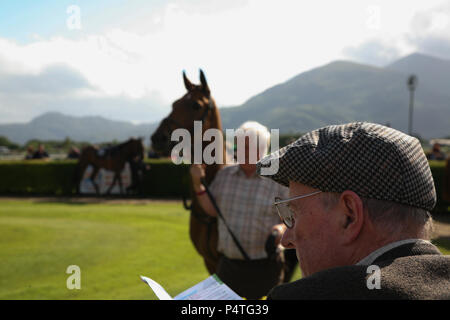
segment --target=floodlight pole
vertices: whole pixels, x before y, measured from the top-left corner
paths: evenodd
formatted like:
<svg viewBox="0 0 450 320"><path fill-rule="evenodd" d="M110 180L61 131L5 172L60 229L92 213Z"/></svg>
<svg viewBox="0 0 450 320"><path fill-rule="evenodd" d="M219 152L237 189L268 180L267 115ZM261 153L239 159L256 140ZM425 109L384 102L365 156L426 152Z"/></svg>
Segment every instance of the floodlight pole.
<svg viewBox="0 0 450 320"><path fill-rule="evenodd" d="M408 78L407 85L410 92L410 99L409 112L408 131L408 135L412 135L413 114L414 96L414 92L417 86L417 77L414 75L412 75Z"/></svg>

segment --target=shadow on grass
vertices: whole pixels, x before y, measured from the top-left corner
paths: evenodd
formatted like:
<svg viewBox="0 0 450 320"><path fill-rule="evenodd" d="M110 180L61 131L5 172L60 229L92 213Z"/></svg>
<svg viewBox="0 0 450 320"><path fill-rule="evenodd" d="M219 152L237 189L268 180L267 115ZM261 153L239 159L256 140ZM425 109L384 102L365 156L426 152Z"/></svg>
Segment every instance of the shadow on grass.
<svg viewBox="0 0 450 320"><path fill-rule="evenodd" d="M93 196L85 195L87 196L59 197L42 197L30 198L31 201L36 204L53 204L58 203L72 205L78 205L101 204L147 204L153 202L171 202L178 203L182 200L175 198L155 198L143 197L121 196Z"/></svg>
<svg viewBox="0 0 450 320"><path fill-rule="evenodd" d="M44 200L36 200L38 201L33 201L34 204L40 205L44 205L53 204L57 203L70 205L79 206L90 204L92 204L92 202L87 202L77 201L79 202L71 201L66 201L60 200L62 201Z"/></svg>
<svg viewBox="0 0 450 320"><path fill-rule="evenodd" d="M109 203L112 201L126 201L131 199L109 196L102 196L86 195L81 196L54 196L30 197L28 198L24 197L24 199L30 200L35 204L54 204L56 203L72 205L77 205L100 204L104 204Z"/></svg>

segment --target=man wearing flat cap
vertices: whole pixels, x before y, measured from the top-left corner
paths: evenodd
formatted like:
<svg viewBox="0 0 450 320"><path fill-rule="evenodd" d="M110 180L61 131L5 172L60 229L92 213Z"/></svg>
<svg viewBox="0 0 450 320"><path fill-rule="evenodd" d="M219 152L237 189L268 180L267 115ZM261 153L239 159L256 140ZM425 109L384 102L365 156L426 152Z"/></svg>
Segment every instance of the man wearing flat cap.
<svg viewBox="0 0 450 320"><path fill-rule="evenodd" d="M278 172L267 177L289 188L289 199L275 199L275 205L282 220L286 226L281 242L284 247L296 249L303 278L294 282L275 287L268 293L268 299L450 299L450 256L444 256L430 241L432 222L430 212L436 204L436 194L433 180L427 159L418 140L391 128L372 123L358 122L325 127L309 132L293 143L260 160L257 165L258 172L263 175L264 169L278 163Z"/></svg>

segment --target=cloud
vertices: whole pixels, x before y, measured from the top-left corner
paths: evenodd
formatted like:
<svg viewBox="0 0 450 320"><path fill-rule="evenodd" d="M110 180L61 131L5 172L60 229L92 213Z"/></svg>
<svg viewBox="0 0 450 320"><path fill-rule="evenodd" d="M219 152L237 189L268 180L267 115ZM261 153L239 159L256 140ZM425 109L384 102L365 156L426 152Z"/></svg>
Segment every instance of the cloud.
<svg viewBox="0 0 450 320"><path fill-rule="evenodd" d="M411 25L411 34L407 36L407 41L413 46L417 48L417 51L429 54L446 59L450 59L450 3L446 3L431 9L417 13L412 20Z"/></svg>
<svg viewBox="0 0 450 320"><path fill-rule="evenodd" d="M177 0L172 2L172 3L188 13L192 13L211 14L220 13L234 9L239 8L245 7L249 2L248 0L229 0L225 1L221 0Z"/></svg>
<svg viewBox="0 0 450 320"><path fill-rule="evenodd" d="M365 63L378 66L382 66L387 64L400 57L401 53L399 49L378 39L374 39L360 45L356 47L348 47L344 48L343 53L346 56L359 62Z"/></svg>
<svg viewBox="0 0 450 320"><path fill-rule="evenodd" d="M375 32L372 33L370 39L365 39L357 45L347 46L343 49L342 53L347 57L365 63L381 66L388 64L405 55L415 52L419 52L446 59L450 59L450 3L446 2L442 4L434 4L429 8L425 8L413 11L408 15L403 16L401 22L397 22L391 18L383 16L386 20L380 20L386 22L385 31ZM405 30L401 32L391 33L389 31L395 23L406 26Z"/></svg>
<svg viewBox="0 0 450 320"><path fill-rule="evenodd" d="M53 111L58 111L67 115L78 116L98 115L109 119L127 121L135 123L146 123L155 122L168 114L170 109L169 106L161 105L160 98L157 94L151 94L135 99L124 95L112 96L92 96L92 97L69 94L59 96L42 94L38 96L29 94L16 95L8 94L0 94L0 123L16 123L27 122L43 113Z"/></svg>
<svg viewBox="0 0 450 320"><path fill-rule="evenodd" d="M136 123L157 121L168 113L169 109L156 91L147 92L138 98L134 98L124 94L107 95L89 82L81 73L66 65L60 64L51 65L36 73L29 72L13 73L1 67L5 65L0 62L0 123L25 122L45 112L56 111L75 116L94 115L100 115L110 119L130 121Z"/></svg>
<svg viewBox="0 0 450 320"><path fill-rule="evenodd" d="M94 89L83 76L77 71L65 65L53 65L46 68L37 74L16 74L4 72L0 73L0 92L6 92L11 95L16 94L28 95L26 94L47 94L58 95L72 92L81 89Z"/></svg>
<svg viewBox="0 0 450 320"><path fill-rule="evenodd" d="M322 21L317 25L321 28L317 35L308 31L312 23L317 23L311 15L295 2L285 0L281 6L269 1L243 1L237 0L229 2L200 0L192 2L179 0L171 2L156 11L150 19L141 19L138 23L142 32L137 33L129 29L115 26L100 33L93 34L80 32L79 36L38 38L29 43L23 44L0 38L0 51L9 66L16 65L25 74L38 74L50 66L65 65L81 74L95 90L98 95L109 97L124 95L138 100L146 96L158 96L164 105L169 105L185 92L181 76L182 69L186 71L193 81L198 83L198 69L202 68L205 72L214 96L219 106L236 105L274 84L288 79L307 67L329 62L337 51L328 47L340 45L338 41L319 42L314 46L302 46L303 41L312 42L328 33ZM328 12L322 13L322 6L316 6L313 11L321 15L323 21L337 20L336 16ZM285 20L273 20L273 16L285 15ZM157 30L150 28L155 24L158 17L160 26ZM343 24L336 24L335 30L339 28ZM267 76L260 76L263 70ZM347 34L344 29L339 34Z"/></svg>
<svg viewBox="0 0 450 320"><path fill-rule="evenodd" d="M435 40L446 35L440 34L428 39L427 33L414 35L409 31L415 24L420 31L426 23L427 15L418 15L411 27L411 19L419 12L430 14L427 10L439 0L418 1L407 4L383 0L375 1L380 9L379 30L369 29L379 24L373 22L373 1L350 0L345 6L340 2L319 0L315 2L253 0L171 0L152 5L131 2L125 7L105 8L109 13L96 17L81 5L83 30L68 31L62 36L48 36L37 34L33 41L21 44L0 37L0 122L26 121L44 111L59 111L74 115L101 114L113 118L148 121L166 116L171 103L185 93L181 75L182 70L186 70L192 81L198 83L198 68L205 71L213 95L220 107L240 104L271 86L289 79L302 72L346 56L365 63L384 64L419 47L447 50ZM108 20L110 11L120 12ZM91 24L100 27L88 29Z"/></svg>

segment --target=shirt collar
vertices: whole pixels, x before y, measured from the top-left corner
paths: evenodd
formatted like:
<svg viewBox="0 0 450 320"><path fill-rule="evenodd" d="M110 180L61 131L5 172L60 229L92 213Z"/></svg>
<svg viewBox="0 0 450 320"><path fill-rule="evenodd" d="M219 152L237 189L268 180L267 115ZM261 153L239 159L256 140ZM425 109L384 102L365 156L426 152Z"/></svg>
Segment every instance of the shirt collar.
<svg viewBox="0 0 450 320"><path fill-rule="evenodd" d="M429 243L431 242L421 239L405 239L407 240L402 240L390 243L374 251L364 258L357 263L355 264L358 265L370 265L379 257L388 251L395 248L405 244L412 243L417 243L422 242Z"/></svg>
<svg viewBox="0 0 450 320"><path fill-rule="evenodd" d="M253 175L249 177L246 176L244 171L242 169L239 164L236 164L232 166L234 167L230 169L232 174L239 175L239 176L243 176L250 179L260 177L257 173L256 170Z"/></svg>

